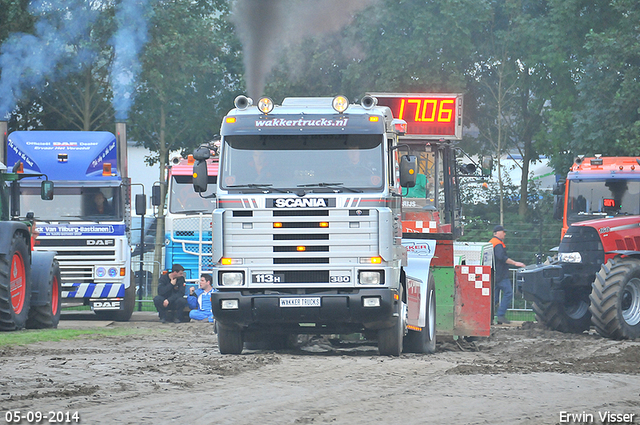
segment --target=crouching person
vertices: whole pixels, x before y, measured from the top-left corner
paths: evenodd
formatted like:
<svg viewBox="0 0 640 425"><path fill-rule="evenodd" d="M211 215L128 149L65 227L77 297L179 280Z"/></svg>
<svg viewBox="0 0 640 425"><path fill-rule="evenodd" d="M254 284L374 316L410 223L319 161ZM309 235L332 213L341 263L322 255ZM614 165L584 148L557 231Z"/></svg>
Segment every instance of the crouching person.
<svg viewBox="0 0 640 425"><path fill-rule="evenodd" d="M187 301L184 297L185 289L184 268L179 264L173 264L171 272L162 275L159 280L158 289L158 294L154 299L154 303L158 312L162 323L171 322L180 323L183 311L187 305Z"/></svg>
<svg viewBox="0 0 640 425"><path fill-rule="evenodd" d="M213 291L212 282L212 275L208 274L202 274L199 282L199 286L198 290L193 287L190 288L190 294L187 299L190 310L189 315L190 319L201 321L208 320L208 322L213 322L213 316L211 300L211 295Z"/></svg>

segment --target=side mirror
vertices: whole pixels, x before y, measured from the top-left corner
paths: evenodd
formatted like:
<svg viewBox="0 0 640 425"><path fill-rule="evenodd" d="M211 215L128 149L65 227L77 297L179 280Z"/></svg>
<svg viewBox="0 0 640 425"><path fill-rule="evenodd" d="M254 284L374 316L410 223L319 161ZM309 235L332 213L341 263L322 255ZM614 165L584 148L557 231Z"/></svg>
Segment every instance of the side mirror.
<svg viewBox="0 0 640 425"><path fill-rule="evenodd" d="M195 192L201 193L207 191L208 179L208 172L206 160L196 160L193 169L193 187Z"/></svg>
<svg viewBox="0 0 640 425"><path fill-rule="evenodd" d="M556 195L554 198L553 218L556 220L561 221L563 220L564 204L564 198L565 197Z"/></svg>
<svg viewBox="0 0 640 425"><path fill-rule="evenodd" d="M476 165L472 163L468 163L466 164L462 164L459 166L459 170L462 175L474 175L476 171Z"/></svg>
<svg viewBox="0 0 640 425"><path fill-rule="evenodd" d="M211 154L210 148L206 147L200 147L194 151L193 156L195 160L204 161L210 158Z"/></svg>
<svg viewBox="0 0 640 425"><path fill-rule="evenodd" d="M414 187L416 183L417 173L417 157L413 155L402 155L400 162L400 185L404 188L409 188Z"/></svg>
<svg viewBox="0 0 640 425"><path fill-rule="evenodd" d="M151 201L153 206L157 207L162 204L161 197L161 189L162 189L160 185L155 185L153 186L152 187L152 194Z"/></svg>
<svg viewBox="0 0 640 425"><path fill-rule="evenodd" d="M560 196L564 195L565 192L566 180L561 180L555 183L552 191L553 195Z"/></svg>
<svg viewBox="0 0 640 425"><path fill-rule="evenodd" d="M41 182L41 198L42 200L46 200L48 201L53 199L54 195L54 185L53 181L46 180Z"/></svg>
<svg viewBox="0 0 640 425"><path fill-rule="evenodd" d="M145 215L146 211L146 195L144 194L136 194L135 201L136 216L137 215L141 216Z"/></svg>

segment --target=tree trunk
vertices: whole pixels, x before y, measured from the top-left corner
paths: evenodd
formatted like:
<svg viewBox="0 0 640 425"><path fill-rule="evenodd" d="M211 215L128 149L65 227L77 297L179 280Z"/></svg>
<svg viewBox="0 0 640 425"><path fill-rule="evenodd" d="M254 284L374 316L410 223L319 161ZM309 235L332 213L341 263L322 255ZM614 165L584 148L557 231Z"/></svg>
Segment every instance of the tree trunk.
<svg viewBox="0 0 640 425"><path fill-rule="evenodd" d="M528 183L530 164L536 155L533 145L533 139L541 123L540 112L544 102L538 99L538 108L534 107L532 112L531 108L529 70L525 69L521 78L525 81L522 88L520 96L520 105L523 125L522 140L523 145L522 166L522 172L520 188L519 217L525 217L528 209Z"/></svg>
<svg viewBox="0 0 640 425"><path fill-rule="evenodd" d="M155 284L153 287L153 294L157 294L157 284L160 274L164 267L163 263L162 252L164 245L165 232L164 227L165 203L167 190L166 171L169 149L166 143L166 114L164 105L160 104L160 125L158 149L159 155L159 179L161 191L161 201L158 207L158 213L156 237L155 250L154 254L153 281Z"/></svg>

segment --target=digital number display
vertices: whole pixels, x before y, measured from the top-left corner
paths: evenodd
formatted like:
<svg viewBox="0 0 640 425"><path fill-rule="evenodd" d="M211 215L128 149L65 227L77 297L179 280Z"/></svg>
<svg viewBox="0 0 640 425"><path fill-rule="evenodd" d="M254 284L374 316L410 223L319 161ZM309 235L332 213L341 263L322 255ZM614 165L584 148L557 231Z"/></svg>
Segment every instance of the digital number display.
<svg viewBox="0 0 640 425"><path fill-rule="evenodd" d="M614 199L606 198L604 198L603 201L603 207L608 208L617 208L618 206L615 201Z"/></svg>
<svg viewBox="0 0 640 425"><path fill-rule="evenodd" d="M407 122L407 135L417 135L425 138L429 137L434 138L461 139L462 135L462 94L385 94L371 94L378 99L378 105L387 106L392 110L393 117L401 119Z"/></svg>

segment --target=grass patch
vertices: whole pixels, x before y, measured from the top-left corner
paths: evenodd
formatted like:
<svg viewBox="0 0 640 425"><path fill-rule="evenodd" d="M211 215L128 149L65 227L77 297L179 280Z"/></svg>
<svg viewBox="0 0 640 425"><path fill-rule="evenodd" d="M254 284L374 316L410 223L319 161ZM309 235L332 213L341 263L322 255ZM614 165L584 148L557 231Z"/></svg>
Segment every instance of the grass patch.
<svg viewBox="0 0 640 425"><path fill-rule="evenodd" d="M13 332L0 332L0 347L16 345L25 345L37 342L45 342L67 340L75 339L86 336L123 336L141 334L149 334L163 330L139 328L120 328L108 329L100 328L98 329L56 329L34 330L24 330Z"/></svg>

